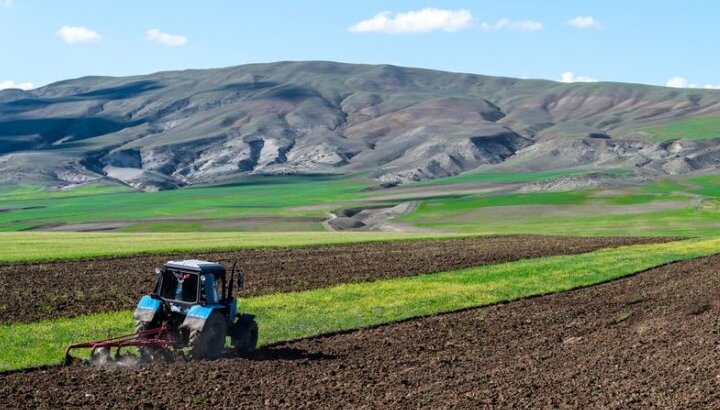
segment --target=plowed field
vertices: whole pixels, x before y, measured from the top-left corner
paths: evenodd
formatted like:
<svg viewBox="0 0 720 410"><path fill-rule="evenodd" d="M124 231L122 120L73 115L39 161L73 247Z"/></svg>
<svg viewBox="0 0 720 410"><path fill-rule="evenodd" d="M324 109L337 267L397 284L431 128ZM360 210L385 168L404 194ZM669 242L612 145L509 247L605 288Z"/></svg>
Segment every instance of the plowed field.
<svg viewBox="0 0 720 410"><path fill-rule="evenodd" d="M485 407L528 408L720 408L720 322L717 317L720 310L720 255L662 266L624 279L583 289L341 334L267 347L250 359L228 357L214 362L179 362L122 370L96 370L85 365L0 375L0 396L7 407L176 408L261 407L318 408L356 407L379 408L481 408Z"/></svg>
<svg viewBox="0 0 720 410"><path fill-rule="evenodd" d="M62 262L0 265L0 323L24 322L133 308L140 295L151 290L155 279L153 269L166 261L190 258L224 262L229 266L237 259L239 268L245 270L247 281L242 296L311 289L339 284L422 274L552 255L584 253L602 248L642 243L665 242L669 238L598 238L519 236L506 236L443 240L407 241L343 245L305 248L271 249L250 249L222 252L128 257Z"/></svg>

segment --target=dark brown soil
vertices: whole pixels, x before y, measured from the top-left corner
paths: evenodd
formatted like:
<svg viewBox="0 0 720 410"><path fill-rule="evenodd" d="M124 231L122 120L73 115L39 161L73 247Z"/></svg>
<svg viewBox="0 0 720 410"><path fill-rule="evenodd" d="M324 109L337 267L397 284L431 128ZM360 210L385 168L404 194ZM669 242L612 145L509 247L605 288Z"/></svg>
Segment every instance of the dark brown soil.
<svg viewBox="0 0 720 410"><path fill-rule="evenodd" d="M8 407L233 408L281 407L298 408L633 408L720 408L720 301L720 255L660 267L632 277L584 289L348 333L283 344L262 350L254 359L227 358L212 362L158 363L132 370L93 370L85 365L0 375L0 396Z"/></svg>
<svg viewBox="0 0 720 410"><path fill-rule="evenodd" d="M140 256L83 261L6 265L0 265L0 323L22 322L133 308L141 294L151 291L155 278L153 268L169 260L192 258L220 261L230 265L238 259L238 267L246 272L244 296L324 287L335 284L413 275L557 254L577 254L602 248L632 244L665 241L670 239L630 238L577 238L529 236L508 236L445 240L407 241L286 249L250 249L234 251L180 255Z"/></svg>

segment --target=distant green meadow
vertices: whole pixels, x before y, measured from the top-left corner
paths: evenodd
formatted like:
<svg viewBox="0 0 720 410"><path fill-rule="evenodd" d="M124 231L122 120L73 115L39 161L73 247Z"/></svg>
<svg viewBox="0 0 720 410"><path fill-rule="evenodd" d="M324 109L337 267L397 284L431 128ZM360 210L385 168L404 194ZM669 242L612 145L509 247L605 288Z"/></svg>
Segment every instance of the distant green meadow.
<svg viewBox="0 0 720 410"><path fill-rule="evenodd" d="M66 198L73 197L98 195L114 193L122 193L135 192L132 188L123 185L104 183L90 183L88 184L61 190L53 190L43 186L39 185L0 186L0 201L15 201Z"/></svg>
<svg viewBox="0 0 720 410"><path fill-rule="evenodd" d="M0 231L18 231L64 224L71 224L121 222L126 224L119 230L132 232L259 231L310 231L325 230L319 221L326 218L330 211L345 207L360 206L385 192L367 191L376 184L362 176L285 176L248 178L236 183L205 187L195 187L157 192L138 192L126 187L109 185L90 185L72 189L48 192L39 186L0 187ZM453 185L470 182L480 185L490 183L515 183L547 179L569 174L565 171L540 173L475 173L429 182L428 185ZM212 221L234 220L226 223L212 223Z"/></svg>
<svg viewBox="0 0 720 410"><path fill-rule="evenodd" d="M460 232L482 234L529 233L540 234L591 235L711 236L720 234L718 207L720 199L720 175L708 175L699 177L666 179L644 185L606 192L601 189L566 191L509 192L499 189L523 182L540 181L590 172L582 169L558 171L494 173L472 172L452 177L413 183L389 190L368 190L376 183L363 176L297 176L248 178L233 184L189 188L158 192L138 192L126 187L110 185L91 185L50 193L39 187L28 186L0 189L0 231L42 230L65 224L98 224L97 229L103 229L104 224L114 224L119 232L193 232L205 235L214 232L321 232L327 229L321 222L332 212L346 208L383 205L391 206L414 198L418 205L411 213L392 219L397 223L439 233ZM617 173L624 170L608 170Z"/></svg>
<svg viewBox="0 0 720 410"><path fill-rule="evenodd" d="M566 176L583 174L589 172L585 169L570 169L568 170L558 170L530 172L491 172L471 171L461 174L444 178L431 179L414 182L407 184L407 186L446 185L473 183L484 183L489 184L530 182L546 180Z"/></svg>
<svg viewBox="0 0 720 410"><path fill-rule="evenodd" d="M561 235L630 235L707 237L720 234L720 175L708 175L699 177L673 180L665 180L609 194L599 190L519 193L488 195L470 195L459 198L440 198L423 200L414 212L395 219L417 227L458 232L473 232L487 234L512 233L539 233Z"/></svg>
<svg viewBox="0 0 720 410"><path fill-rule="evenodd" d="M256 313L260 329L260 344L266 344L394 322L401 320L513 300L534 295L546 294L604 282L666 263L720 253L720 239L686 241L649 245L639 245L594 251L586 254L548 257L431 274L361 283L346 284L315 290L274 294L241 299L238 311ZM0 326L0 371L60 363L67 345L87 340L131 333L133 328L132 312L124 311L24 324L12 324Z"/></svg>
<svg viewBox="0 0 720 410"><path fill-rule="evenodd" d="M107 187L93 187L57 192L37 191L36 187L20 187L18 192L0 192L0 207L12 211L0 213L0 227L24 224L63 223L83 223L101 221L141 221L145 219L180 218L235 218L253 216L318 216L324 214L322 210L296 209L300 207L315 206L360 198L362 190L371 185L359 179L337 177L288 177L253 178L233 184L152 192L120 191Z"/></svg>

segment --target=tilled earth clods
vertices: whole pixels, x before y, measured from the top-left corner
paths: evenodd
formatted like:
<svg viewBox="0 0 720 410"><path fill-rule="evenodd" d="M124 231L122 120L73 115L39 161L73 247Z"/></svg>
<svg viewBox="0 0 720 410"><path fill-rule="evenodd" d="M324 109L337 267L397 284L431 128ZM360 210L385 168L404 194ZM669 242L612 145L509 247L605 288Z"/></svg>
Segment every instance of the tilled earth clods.
<svg viewBox="0 0 720 410"><path fill-rule="evenodd" d="M227 358L211 362L178 362L124 370L89 370L86 365L0 375L0 396L8 407L176 408L267 407L314 408L360 407L375 408L481 408L485 407L530 408L720 408L720 301L720 255L661 266L632 277L588 288L342 334L277 345L260 351L254 359Z"/></svg>
<svg viewBox="0 0 720 410"><path fill-rule="evenodd" d="M155 278L152 270L166 261L190 258L224 262L228 267L237 259L239 268L245 271L247 280L243 296L319 288L337 284L414 275L551 255L584 253L602 248L642 243L666 242L670 238L648 238L606 237L592 238L525 236L501 236L495 237L357 244L288 249L247 249L223 252L126 257L64 262L0 265L0 323L24 322L133 308L141 294L147 293L152 288Z"/></svg>

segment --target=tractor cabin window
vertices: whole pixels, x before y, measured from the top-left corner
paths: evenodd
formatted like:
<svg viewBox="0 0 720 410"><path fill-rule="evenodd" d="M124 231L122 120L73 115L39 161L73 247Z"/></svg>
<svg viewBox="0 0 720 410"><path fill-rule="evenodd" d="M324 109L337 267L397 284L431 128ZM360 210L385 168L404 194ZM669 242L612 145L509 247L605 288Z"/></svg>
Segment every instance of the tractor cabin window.
<svg viewBox="0 0 720 410"><path fill-rule="evenodd" d="M180 301L178 302L194 303L198 301L198 275L196 274L169 271L165 271L163 274L160 292L160 297L164 299Z"/></svg>

